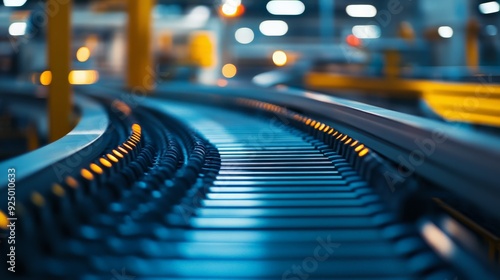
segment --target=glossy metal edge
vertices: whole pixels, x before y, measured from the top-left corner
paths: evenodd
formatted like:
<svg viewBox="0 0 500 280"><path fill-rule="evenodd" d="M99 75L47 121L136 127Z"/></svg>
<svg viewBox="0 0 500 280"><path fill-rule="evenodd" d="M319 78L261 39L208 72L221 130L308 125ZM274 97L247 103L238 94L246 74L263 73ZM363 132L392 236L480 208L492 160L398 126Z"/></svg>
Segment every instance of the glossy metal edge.
<svg viewBox="0 0 500 280"><path fill-rule="evenodd" d="M16 181L20 181L68 157L77 153L90 146L101 138L105 133L110 121L107 113L102 105L86 97L77 95L75 98L75 106L79 108L81 115L78 123L68 134L56 141L38 149L5 161L0 162L0 172L5 172L5 176L0 176L0 190L7 187L8 183L7 174L7 170L11 168L16 168Z"/></svg>

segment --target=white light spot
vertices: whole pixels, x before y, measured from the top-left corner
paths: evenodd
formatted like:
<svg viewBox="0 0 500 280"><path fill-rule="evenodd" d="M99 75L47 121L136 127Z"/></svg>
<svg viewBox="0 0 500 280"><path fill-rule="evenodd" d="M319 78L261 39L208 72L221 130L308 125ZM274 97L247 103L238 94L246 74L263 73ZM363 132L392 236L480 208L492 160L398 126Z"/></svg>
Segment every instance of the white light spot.
<svg viewBox="0 0 500 280"><path fill-rule="evenodd" d="M381 31L379 27L375 25L355 25L357 26L353 26L352 31L353 35L361 39L370 39L379 38L381 34Z"/></svg>
<svg viewBox="0 0 500 280"><path fill-rule="evenodd" d="M259 27L259 31L266 36L281 36L285 35L288 31L288 26L286 22L285 21L277 20L267 20L260 23Z"/></svg>
<svg viewBox="0 0 500 280"><path fill-rule="evenodd" d="M19 7L24 5L27 1L28 0L3 0L4 6L9 7Z"/></svg>
<svg viewBox="0 0 500 280"><path fill-rule="evenodd" d="M272 56L273 63L277 66L282 66L286 65L288 59L286 53L282 51L275 51Z"/></svg>
<svg viewBox="0 0 500 280"><path fill-rule="evenodd" d="M251 43L254 39L254 32L249 28L244 27L236 30L235 35L235 37L236 41L242 44L247 44Z"/></svg>
<svg viewBox="0 0 500 280"><path fill-rule="evenodd" d="M223 4L222 6L222 10L223 14L231 16L236 14L238 9L238 6L234 6L230 4Z"/></svg>
<svg viewBox="0 0 500 280"><path fill-rule="evenodd" d="M352 17L364 17L368 18L371 17L375 17L377 13L377 9L372 5L347 5L346 10L347 14Z"/></svg>
<svg viewBox="0 0 500 280"><path fill-rule="evenodd" d="M9 34L12 36L20 36L25 35L27 24L24 22L13 22L9 27Z"/></svg>
<svg viewBox="0 0 500 280"><path fill-rule="evenodd" d="M296 0L272 0L267 3L266 7L269 13L275 15L298 15L302 14L305 10L305 6L303 2Z"/></svg>
<svg viewBox="0 0 500 280"><path fill-rule="evenodd" d="M438 34L443 38L451 38L453 35L453 29L451 27L447 26L442 26L438 28Z"/></svg>
<svg viewBox="0 0 500 280"><path fill-rule="evenodd" d="M445 256L450 256L453 252L453 244L450 238L441 230L433 224L429 223L424 225L422 229L422 233L424 238L430 246L437 250L441 254Z"/></svg>
<svg viewBox="0 0 500 280"><path fill-rule="evenodd" d="M479 9L481 13L485 14L489 14L499 12L500 10L500 6L498 2L496 1L491 1L489 2L483 3L479 5Z"/></svg>

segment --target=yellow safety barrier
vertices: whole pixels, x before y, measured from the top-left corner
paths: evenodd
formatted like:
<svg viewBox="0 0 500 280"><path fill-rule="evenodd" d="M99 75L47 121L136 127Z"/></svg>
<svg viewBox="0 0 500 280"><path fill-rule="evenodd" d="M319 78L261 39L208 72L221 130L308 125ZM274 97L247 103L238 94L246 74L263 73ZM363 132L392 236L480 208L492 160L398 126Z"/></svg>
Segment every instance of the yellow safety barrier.
<svg viewBox="0 0 500 280"><path fill-rule="evenodd" d="M378 95L387 96L409 98L422 98L438 114L447 120L454 121L496 126L500 126L500 84L478 83L468 83L446 82L423 80L411 80L357 77L328 73L311 72L305 75L305 83L308 88L319 90L342 90L359 91L373 93Z"/></svg>
<svg viewBox="0 0 500 280"><path fill-rule="evenodd" d="M466 29L465 41L466 51L466 63L468 67L472 70L477 70L479 63L479 40L478 36L480 32L480 25L476 20L472 19L467 22Z"/></svg>

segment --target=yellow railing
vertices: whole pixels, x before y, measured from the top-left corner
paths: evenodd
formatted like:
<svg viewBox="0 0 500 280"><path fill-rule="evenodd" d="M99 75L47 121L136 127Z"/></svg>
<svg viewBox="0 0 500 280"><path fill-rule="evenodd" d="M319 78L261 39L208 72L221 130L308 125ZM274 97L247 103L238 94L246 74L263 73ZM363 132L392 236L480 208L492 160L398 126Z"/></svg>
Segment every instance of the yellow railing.
<svg viewBox="0 0 500 280"><path fill-rule="evenodd" d="M399 79L358 77L327 73L312 72L305 75L305 83L308 88L319 90L343 90L367 92L386 96L414 98L422 98L438 114L444 118L451 121L466 122L477 124L500 126L500 84L493 84L487 83L485 78L483 83L468 83L446 82L423 80L407 80Z"/></svg>

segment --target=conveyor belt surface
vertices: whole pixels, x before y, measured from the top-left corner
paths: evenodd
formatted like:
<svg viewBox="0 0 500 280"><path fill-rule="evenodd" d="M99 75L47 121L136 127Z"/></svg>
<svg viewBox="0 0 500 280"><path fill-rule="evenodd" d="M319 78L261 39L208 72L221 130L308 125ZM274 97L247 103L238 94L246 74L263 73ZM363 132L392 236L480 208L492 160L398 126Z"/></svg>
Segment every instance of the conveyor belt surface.
<svg viewBox="0 0 500 280"><path fill-rule="evenodd" d="M176 279L454 279L462 274L456 268L442 260L424 241L416 224L404 219L388 205L375 185L379 180L375 177L381 160L361 143L324 124L270 104L258 103L266 112L245 109L240 111L171 101L157 101L153 107L136 109L126 119L121 113L114 117L125 121L131 128L110 138L118 147L108 144L100 156L77 172L41 191L33 191L22 208L18 238L20 275L45 279ZM241 102L251 107L257 103L248 100Z"/></svg>

